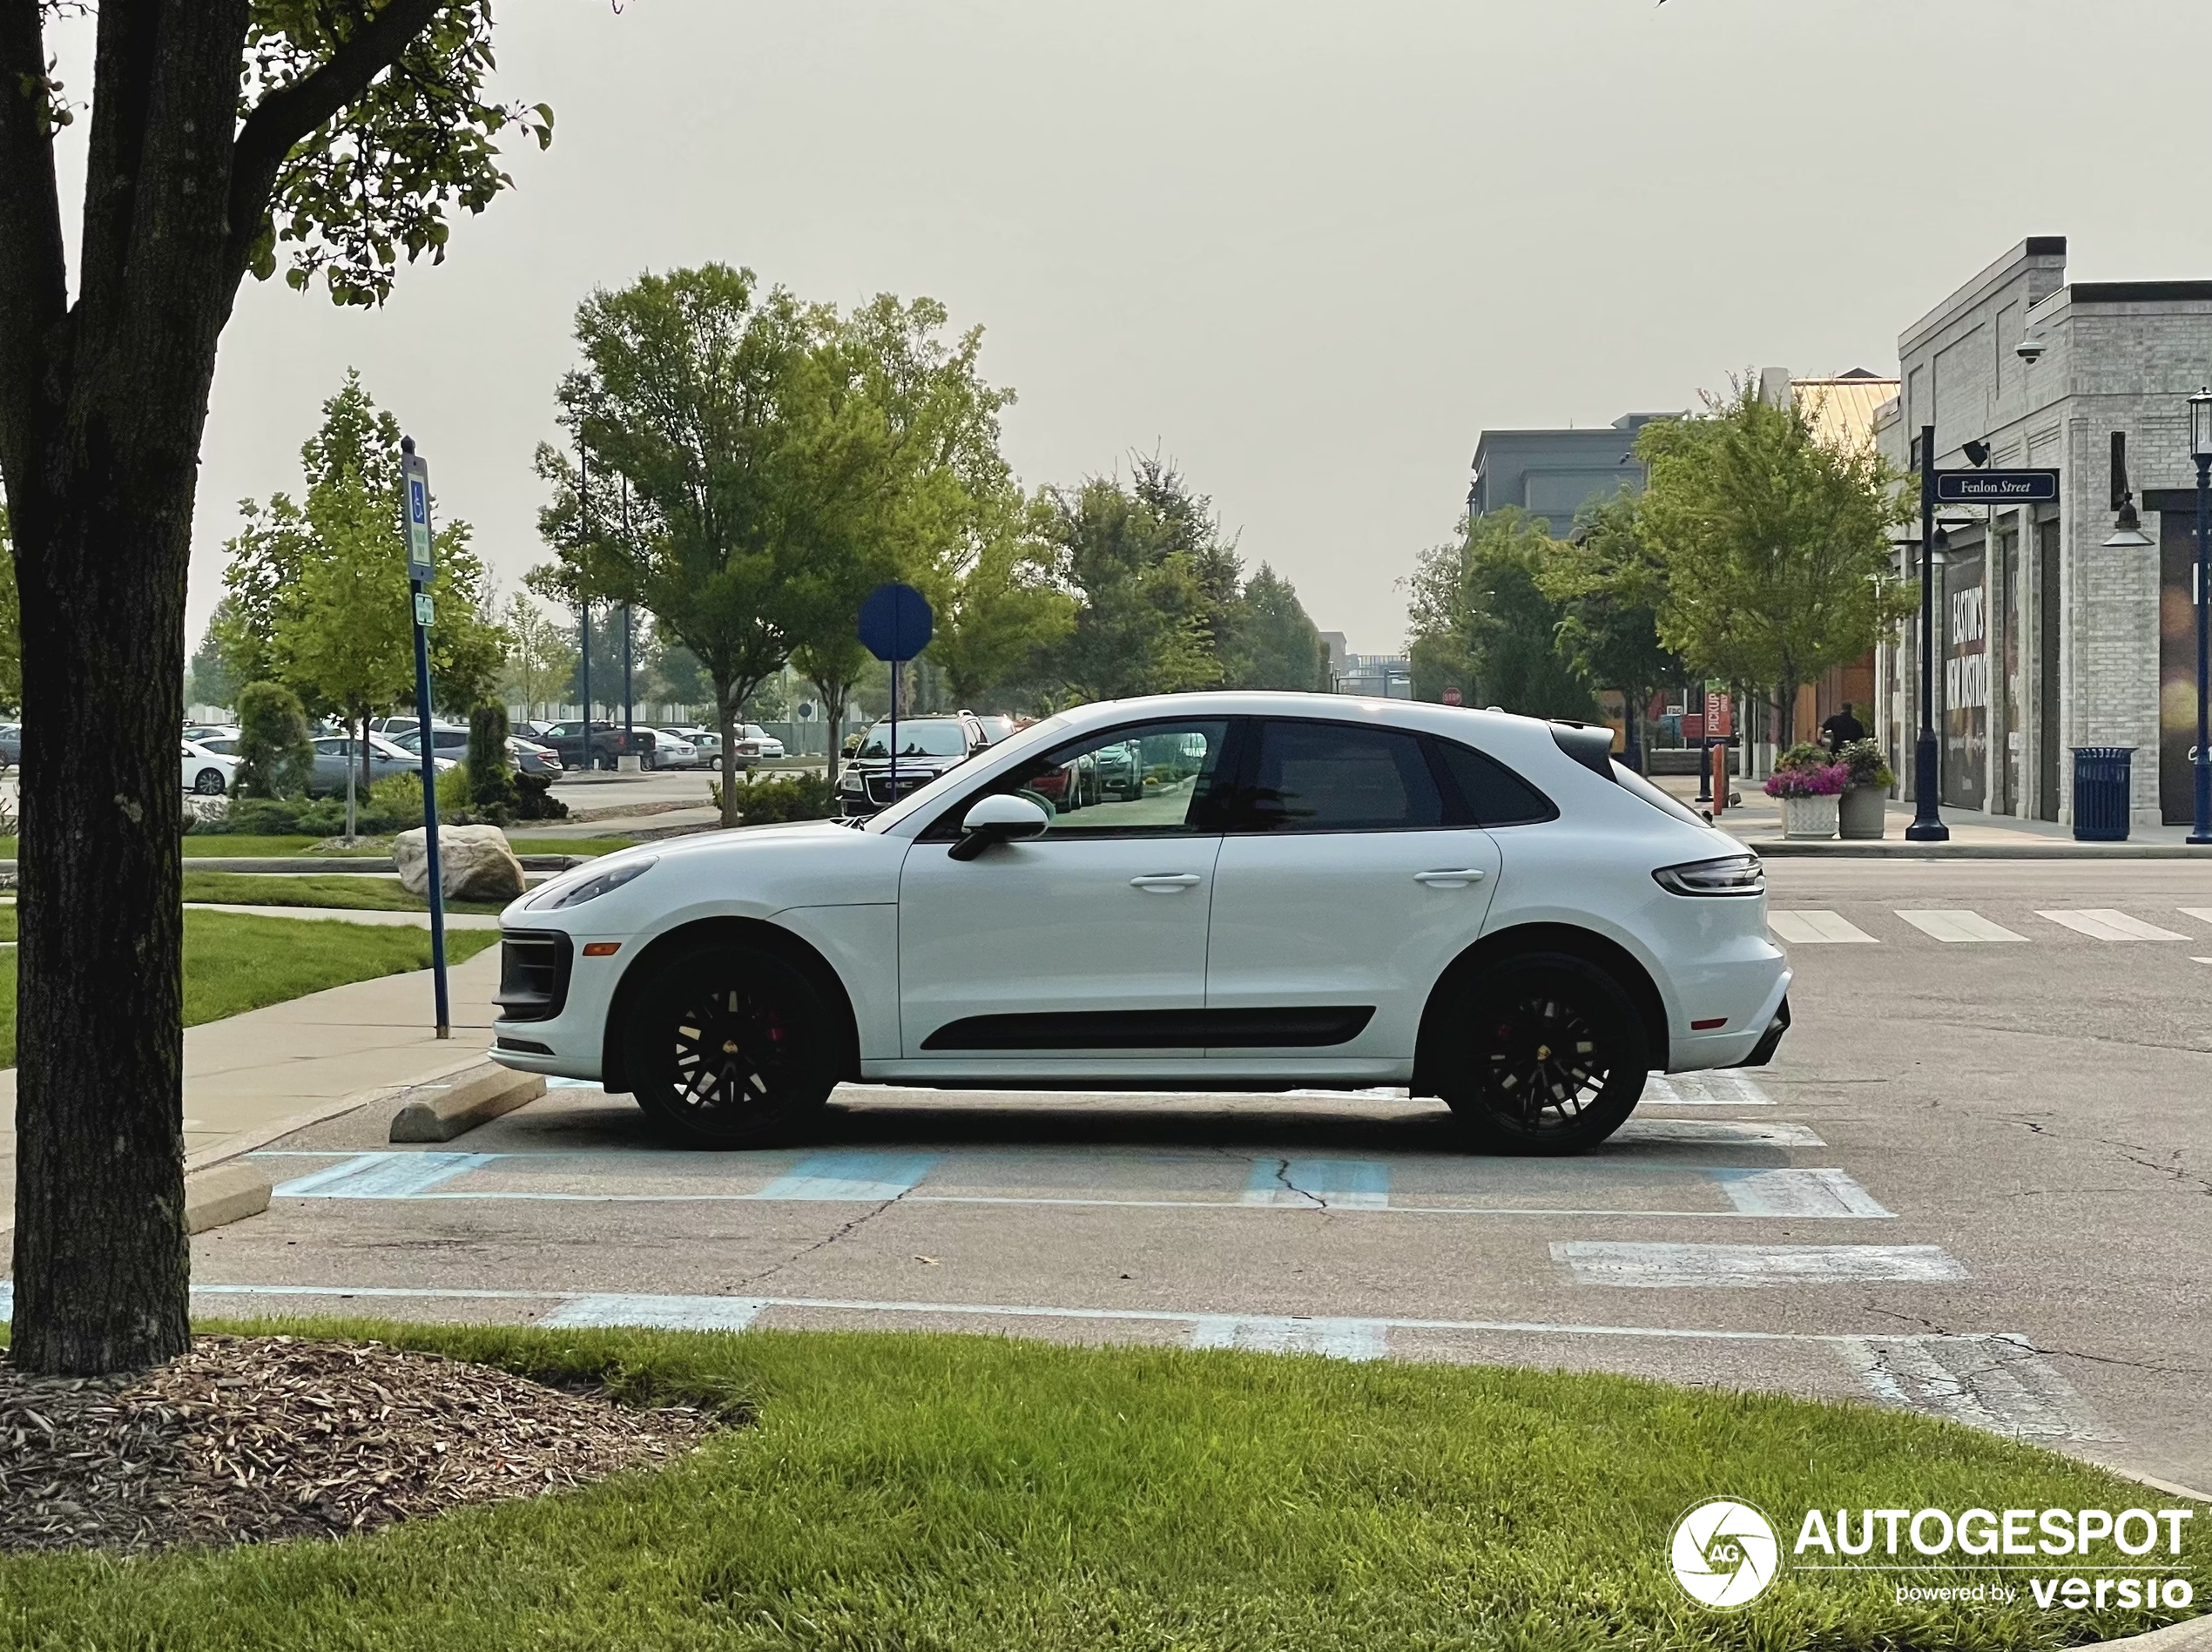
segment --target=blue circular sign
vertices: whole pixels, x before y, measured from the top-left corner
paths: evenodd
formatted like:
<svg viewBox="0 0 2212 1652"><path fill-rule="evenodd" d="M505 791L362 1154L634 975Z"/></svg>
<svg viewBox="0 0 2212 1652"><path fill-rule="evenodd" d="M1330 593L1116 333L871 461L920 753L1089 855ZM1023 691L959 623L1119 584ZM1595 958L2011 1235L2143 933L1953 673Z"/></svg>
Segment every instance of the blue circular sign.
<svg viewBox="0 0 2212 1652"><path fill-rule="evenodd" d="M887 583L876 587L863 602L859 611L857 638L879 661L897 662L913 659L927 646L933 634L934 616L928 602L917 589L900 583Z"/></svg>

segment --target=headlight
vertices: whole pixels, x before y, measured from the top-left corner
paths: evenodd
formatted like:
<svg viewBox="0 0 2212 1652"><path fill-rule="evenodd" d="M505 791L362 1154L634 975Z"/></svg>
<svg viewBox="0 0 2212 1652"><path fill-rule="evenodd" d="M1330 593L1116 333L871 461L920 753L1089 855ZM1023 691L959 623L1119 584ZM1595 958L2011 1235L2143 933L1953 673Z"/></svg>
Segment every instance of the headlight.
<svg viewBox="0 0 2212 1652"><path fill-rule="evenodd" d="M561 910L592 900L635 880L656 864L656 858L647 858L602 872L575 883L555 885L537 893L526 903L526 910Z"/></svg>
<svg viewBox="0 0 2212 1652"><path fill-rule="evenodd" d="M840 792L860 793L865 790L865 782L862 776L856 771L848 769L840 776Z"/></svg>
<svg viewBox="0 0 2212 1652"><path fill-rule="evenodd" d="M1696 861L1654 870L1653 876L1662 887L1675 894L1692 896L1737 896L1761 894L1764 890L1763 863L1756 854L1745 853Z"/></svg>

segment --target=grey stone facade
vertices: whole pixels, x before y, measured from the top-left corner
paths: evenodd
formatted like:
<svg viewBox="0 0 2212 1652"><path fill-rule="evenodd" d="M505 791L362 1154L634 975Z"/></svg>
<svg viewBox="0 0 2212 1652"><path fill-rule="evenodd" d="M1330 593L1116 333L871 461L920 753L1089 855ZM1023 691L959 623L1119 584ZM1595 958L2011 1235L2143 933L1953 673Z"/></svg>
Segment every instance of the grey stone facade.
<svg viewBox="0 0 2212 1652"><path fill-rule="evenodd" d="M1566 536L1584 503L1624 491L1641 491L1644 479L1643 465L1629 452L1638 430L1652 419L1678 415L1630 414L1608 426L1561 429L1485 430L1480 435L1473 460L1472 514L1478 516L1501 509L1517 507L1545 520L1554 535Z"/></svg>
<svg viewBox="0 0 2212 1652"><path fill-rule="evenodd" d="M1919 430L1933 424L1938 467L1965 468L1966 441L1986 442L1991 467L2054 467L2062 474L2057 506L1948 510L1949 566L1938 570L1936 724L1944 744L1946 807L2071 821L2073 747L2134 747L2131 818L2142 826L2176 819L2194 726L2194 622L2186 565L2193 554L2194 465L2188 456L2186 398L2212 377L2212 280L2067 284L2064 238L2029 238L1960 288L1899 338L1901 394L1877 421L1878 447L1899 470L1917 474ZM1878 725L1908 794L1919 720L1916 620L1878 662ZM2112 550L2111 434L2125 432L2132 482L2154 549ZM2019 354L2023 338L2043 347L2033 362ZM2161 729L2161 652L2167 705Z"/></svg>

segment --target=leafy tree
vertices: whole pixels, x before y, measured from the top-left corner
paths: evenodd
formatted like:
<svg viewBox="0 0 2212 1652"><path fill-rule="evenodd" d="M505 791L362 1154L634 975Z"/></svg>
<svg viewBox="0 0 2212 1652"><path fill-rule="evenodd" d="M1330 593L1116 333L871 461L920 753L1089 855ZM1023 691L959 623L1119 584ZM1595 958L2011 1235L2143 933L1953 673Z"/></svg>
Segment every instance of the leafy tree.
<svg viewBox="0 0 2212 1652"><path fill-rule="evenodd" d="M190 659L185 691L187 703L235 709L237 698L245 684L229 666L217 628L225 622L227 597L219 600L200 644Z"/></svg>
<svg viewBox="0 0 2212 1652"><path fill-rule="evenodd" d="M1291 584L1264 563L1240 593L1238 624L1236 687L1325 691L1330 685L1328 650Z"/></svg>
<svg viewBox="0 0 2212 1652"><path fill-rule="evenodd" d="M930 653L944 671L954 701L964 706L980 706L997 691L1032 678L1041 658L1069 635L1077 622L1077 600L1058 583L1055 548L1032 532L1019 502L1001 502L962 543L939 560L928 588L937 616ZM845 700L840 694L834 711L840 716Z"/></svg>
<svg viewBox="0 0 2212 1652"><path fill-rule="evenodd" d="M652 665L652 694L657 700L685 709L686 713L711 700L712 689L696 654L678 643L664 643L658 649ZM661 641L658 624L654 628L657 641Z"/></svg>
<svg viewBox="0 0 2212 1652"><path fill-rule="evenodd" d="M565 691L577 667L578 655L572 630L548 614L542 604L527 592L518 591L510 595L502 624L512 643L502 686L521 703L525 718L536 718L541 706L548 705Z"/></svg>
<svg viewBox="0 0 2212 1652"><path fill-rule="evenodd" d="M283 684L266 681L246 684L238 694L240 764L233 784L234 795L243 798L285 798L303 795L312 775L314 756L306 715L298 696Z"/></svg>
<svg viewBox="0 0 2212 1652"><path fill-rule="evenodd" d="M1664 570L1642 543L1638 502L1617 495L1585 510L1570 540L1561 544L1539 575L1539 586L1564 610L1554 643L1575 669L1592 683L1623 694L1631 764L1642 770L1647 763L1646 711L1659 688L1688 674L1683 660L1659 640L1656 615L1667 587Z"/></svg>
<svg viewBox="0 0 2212 1652"><path fill-rule="evenodd" d="M1640 537L1663 572L1663 596L1656 608L1659 638L1707 674L1764 685L1773 694L1774 728L1787 735L1799 685L1865 654L1884 628L1909 610L1912 592L1890 577L1888 530L1905 516L1898 478L1871 448L1844 450L1820 443L1797 405L1770 406L1743 381L1729 398L1711 402L1704 417L1655 421L1639 432L1635 450L1649 467L1649 484L1636 512Z"/></svg>
<svg viewBox="0 0 2212 1652"><path fill-rule="evenodd" d="M1161 460L1139 458L1134 484L1096 476L1071 489L1046 489L1036 501L1037 532L1058 548L1062 575L1075 590L1079 605L1074 624L1062 640L1045 651L1042 670L1049 679L1082 698L1101 699L1212 686L1224 675L1215 647L1219 543L1202 501L1193 501L1178 474Z"/></svg>
<svg viewBox="0 0 2212 1652"><path fill-rule="evenodd" d="M471 811L502 825L513 814L519 799L508 745L510 727L504 706L489 702L474 709L470 716L470 732L466 768Z"/></svg>
<svg viewBox="0 0 2212 1652"><path fill-rule="evenodd" d="M840 732L855 684L876 663L852 633L840 636L833 633L794 647L791 662L815 690L829 731L827 778L833 786L838 779L841 755Z"/></svg>
<svg viewBox="0 0 2212 1652"><path fill-rule="evenodd" d="M1544 590L1543 577L1561 551L1540 519L1507 509L1473 519L1462 541L1424 553L1412 581L1412 656L1417 693L1427 698L1456 685L1470 702L1536 716L1589 719L1597 711L1590 682L1557 645L1566 610Z"/></svg>

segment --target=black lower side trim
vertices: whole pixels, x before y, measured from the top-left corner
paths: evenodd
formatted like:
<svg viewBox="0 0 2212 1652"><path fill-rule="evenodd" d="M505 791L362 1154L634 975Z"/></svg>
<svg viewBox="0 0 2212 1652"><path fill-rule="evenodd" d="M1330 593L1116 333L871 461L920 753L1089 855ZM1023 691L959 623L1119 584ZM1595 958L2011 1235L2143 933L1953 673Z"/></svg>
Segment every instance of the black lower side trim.
<svg viewBox="0 0 2212 1652"><path fill-rule="evenodd" d="M1375 1013L1372 1006L1321 1006L1280 1008L1060 1012L968 1017L941 1026L922 1042L922 1050L1074 1050L1233 1048L1317 1048L1349 1042L1365 1028Z"/></svg>
<svg viewBox="0 0 2212 1652"><path fill-rule="evenodd" d="M1751 1054L1742 1064L1750 1067L1764 1066L1770 1062L1783 1037L1791 1024L1790 1007L1785 995L1774 1018Z"/></svg>

